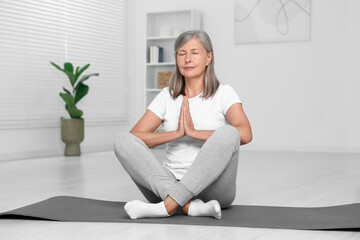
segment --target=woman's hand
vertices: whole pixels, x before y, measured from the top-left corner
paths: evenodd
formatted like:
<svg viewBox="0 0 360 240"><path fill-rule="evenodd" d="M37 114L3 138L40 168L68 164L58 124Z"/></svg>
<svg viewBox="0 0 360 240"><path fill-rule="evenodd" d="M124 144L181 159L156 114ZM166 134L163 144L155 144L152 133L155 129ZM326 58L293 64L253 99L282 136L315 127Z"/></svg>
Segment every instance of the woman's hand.
<svg viewBox="0 0 360 240"><path fill-rule="evenodd" d="M188 98L186 97L184 97L183 100L182 110L183 120L184 121L183 126L184 124L185 135L192 137L192 136L195 131L193 122L191 116L189 106Z"/></svg>
<svg viewBox="0 0 360 240"><path fill-rule="evenodd" d="M185 135L184 120L184 115L185 101L182 102L182 108L181 106L179 121L178 125L178 129L176 131L181 137Z"/></svg>

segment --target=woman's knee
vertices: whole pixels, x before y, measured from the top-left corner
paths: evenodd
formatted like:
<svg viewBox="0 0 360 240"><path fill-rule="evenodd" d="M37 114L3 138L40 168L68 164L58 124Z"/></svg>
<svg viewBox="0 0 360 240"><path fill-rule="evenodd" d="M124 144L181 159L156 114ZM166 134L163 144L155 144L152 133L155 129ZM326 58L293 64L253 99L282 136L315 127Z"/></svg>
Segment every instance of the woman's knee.
<svg viewBox="0 0 360 240"><path fill-rule="evenodd" d="M120 132L116 137L113 144L113 148L115 153L119 160L123 159L120 157L125 155L130 151L134 141L135 141L135 136L132 134L128 132Z"/></svg>
<svg viewBox="0 0 360 240"><path fill-rule="evenodd" d="M113 147L115 151L122 150L120 149L126 148L126 143L130 137L129 135L132 133L124 132L122 132L118 134L115 139L113 143Z"/></svg>
<svg viewBox="0 0 360 240"><path fill-rule="evenodd" d="M216 130L221 133L224 137L226 139L229 141L236 143L238 145L240 145L240 135L238 131L234 126L230 125L225 125L221 127Z"/></svg>

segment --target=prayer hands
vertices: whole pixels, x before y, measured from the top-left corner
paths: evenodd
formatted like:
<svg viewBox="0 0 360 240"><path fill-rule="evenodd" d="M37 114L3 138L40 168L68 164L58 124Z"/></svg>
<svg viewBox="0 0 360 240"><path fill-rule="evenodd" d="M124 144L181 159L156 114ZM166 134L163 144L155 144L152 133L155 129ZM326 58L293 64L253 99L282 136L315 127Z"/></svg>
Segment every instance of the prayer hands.
<svg viewBox="0 0 360 240"><path fill-rule="evenodd" d="M179 122L179 126L177 132L182 136L186 135L190 137L191 137L195 130L194 127L190 112L188 100L188 98L184 96L183 99L180 115Z"/></svg>

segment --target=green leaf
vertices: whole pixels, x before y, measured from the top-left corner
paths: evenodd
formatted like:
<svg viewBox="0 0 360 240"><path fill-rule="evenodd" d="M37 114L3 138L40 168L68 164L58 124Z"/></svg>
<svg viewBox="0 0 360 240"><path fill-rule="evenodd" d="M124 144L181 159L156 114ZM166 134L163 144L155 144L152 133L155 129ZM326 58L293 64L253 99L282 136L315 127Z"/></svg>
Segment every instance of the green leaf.
<svg viewBox="0 0 360 240"><path fill-rule="evenodd" d="M72 63L68 62L64 63L64 70L67 72L73 73L73 67Z"/></svg>
<svg viewBox="0 0 360 240"><path fill-rule="evenodd" d="M82 77L78 83L79 84L74 88L77 89L78 85L85 81L91 77L92 76L99 76L99 74L97 73L92 73L94 74L85 75Z"/></svg>
<svg viewBox="0 0 360 240"><path fill-rule="evenodd" d="M67 104L65 107L69 114L71 118L82 118L80 117L84 114L83 113L80 109L78 109L75 107L69 107Z"/></svg>
<svg viewBox="0 0 360 240"><path fill-rule="evenodd" d="M70 91L69 91L64 87L63 86L63 90L67 93L71 95Z"/></svg>
<svg viewBox="0 0 360 240"><path fill-rule="evenodd" d="M63 72L65 71L56 64L52 62L50 62L51 64L61 71Z"/></svg>
<svg viewBox="0 0 360 240"><path fill-rule="evenodd" d="M84 113L80 110L76 108L74 99L73 98L71 94L67 93L60 93L60 95L65 102L65 108L68 112L71 118L81 118L81 117L83 114Z"/></svg>
<svg viewBox="0 0 360 240"><path fill-rule="evenodd" d="M65 73L68 77L70 81L72 86L74 86L74 85L76 81L75 76L73 72L73 65L71 63L67 62L68 63L64 63L64 71Z"/></svg>
<svg viewBox="0 0 360 240"><path fill-rule="evenodd" d="M79 65L76 69L75 74L76 75L77 74L79 70Z"/></svg>
<svg viewBox="0 0 360 240"><path fill-rule="evenodd" d="M76 74L76 79L78 79L83 72L91 65L89 64L86 65L79 70Z"/></svg>
<svg viewBox="0 0 360 240"><path fill-rule="evenodd" d="M88 92L89 91L89 87L86 85L82 83L80 83L77 85L77 89L75 95L75 104L81 100Z"/></svg>
<svg viewBox="0 0 360 240"><path fill-rule="evenodd" d="M75 107L75 102L71 94L69 93L60 93L60 95L65 102L69 107Z"/></svg>

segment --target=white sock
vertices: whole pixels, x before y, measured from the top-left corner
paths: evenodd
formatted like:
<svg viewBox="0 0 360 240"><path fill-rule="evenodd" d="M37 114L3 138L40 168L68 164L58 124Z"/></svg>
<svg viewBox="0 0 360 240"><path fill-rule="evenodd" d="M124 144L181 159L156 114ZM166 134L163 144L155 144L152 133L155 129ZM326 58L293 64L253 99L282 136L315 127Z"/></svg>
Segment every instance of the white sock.
<svg viewBox="0 0 360 240"><path fill-rule="evenodd" d="M139 200L132 200L134 201L127 202L124 207L125 210L132 220L133 219L151 217L167 217L171 216L167 213L167 211L165 207L164 201L157 203L156 204L143 202Z"/></svg>
<svg viewBox="0 0 360 240"><path fill-rule="evenodd" d="M221 219L221 208L219 202L216 200L212 200L206 203L199 199L196 199L192 201L191 200L190 205L188 211L188 216L206 216L213 217L219 219Z"/></svg>

